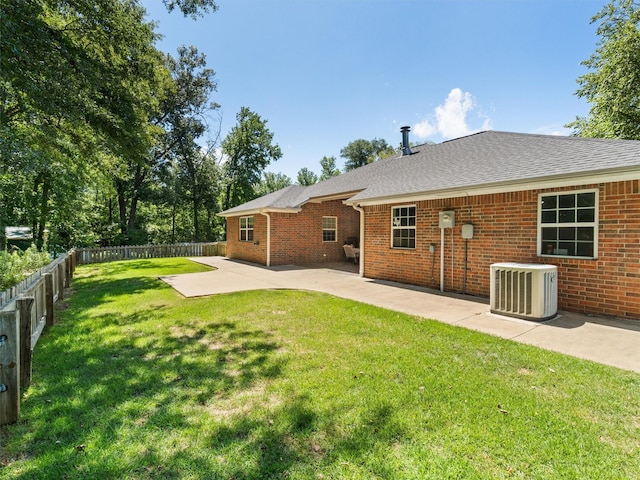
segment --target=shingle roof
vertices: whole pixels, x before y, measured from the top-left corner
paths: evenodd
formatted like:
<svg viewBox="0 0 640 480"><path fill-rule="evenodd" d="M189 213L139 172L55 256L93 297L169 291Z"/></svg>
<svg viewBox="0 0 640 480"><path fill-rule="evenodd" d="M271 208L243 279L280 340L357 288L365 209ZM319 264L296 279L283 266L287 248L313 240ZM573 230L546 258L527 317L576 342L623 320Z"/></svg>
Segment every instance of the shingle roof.
<svg viewBox="0 0 640 480"><path fill-rule="evenodd" d="M255 211L267 208L274 209L293 209L298 208L296 200L307 187L297 185L293 185L250 201L222 212L224 215L233 214L251 211Z"/></svg>
<svg viewBox="0 0 640 480"><path fill-rule="evenodd" d="M264 208L280 206L289 202L288 208L298 208L311 199L345 194L350 203L367 202L411 195L424 195L437 192L444 198L448 191L470 190L493 185L501 185L505 189L528 182L557 178L570 178L587 174L593 175L626 170L637 174L640 180L640 141L595 139L575 137L538 135L491 131L487 131L437 144L412 147L414 153L409 156L398 155L368 165L308 187L288 187L279 195L271 194L226 212L238 209L245 210L256 201Z"/></svg>
<svg viewBox="0 0 640 480"><path fill-rule="evenodd" d="M569 177L580 174L602 172L609 170L629 168L638 170L640 177L640 141L622 140L611 140L488 131L434 145L408 157L395 158L396 172L388 176L386 181L373 183L364 191L353 197L353 201L403 195L465 189L489 185L518 183L556 177Z"/></svg>

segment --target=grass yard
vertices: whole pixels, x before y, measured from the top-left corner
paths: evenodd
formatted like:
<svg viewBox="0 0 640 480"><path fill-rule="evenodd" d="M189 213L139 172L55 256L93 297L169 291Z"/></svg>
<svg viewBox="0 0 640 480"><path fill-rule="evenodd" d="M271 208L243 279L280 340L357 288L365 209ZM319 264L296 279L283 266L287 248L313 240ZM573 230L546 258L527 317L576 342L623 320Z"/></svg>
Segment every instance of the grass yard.
<svg viewBox="0 0 640 480"><path fill-rule="evenodd" d="M156 277L206 269L183 258L121 262L78 267L73 285L75 292L59 316L61 323L45 331L34 352L34 382L24 396L20 423L0 429L2 465L0 477L10 479L475 479L523 478L530 479L640 479L640 375L454 327L326 295L299 291L257 291L186 300Z"/></svg>

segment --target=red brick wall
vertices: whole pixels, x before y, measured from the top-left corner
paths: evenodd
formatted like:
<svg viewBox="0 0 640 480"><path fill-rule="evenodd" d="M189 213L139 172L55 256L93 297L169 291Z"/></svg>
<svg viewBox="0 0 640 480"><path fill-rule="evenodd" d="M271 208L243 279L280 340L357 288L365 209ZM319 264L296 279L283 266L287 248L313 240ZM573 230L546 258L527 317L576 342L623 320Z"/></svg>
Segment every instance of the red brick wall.
<svg viewBox="0 0 640 480"><path fill-rule="evenodd" d="M551 189L409 203L417 206L416 250L391 249L391 208L400 204L365 207L365 276L431 287L440 289L440 229L438 225L438 212L452 209L455 213L455 229L445 229L444 287L446 291L463 292L465 245L460 232L464 223L474 223L474 238L467 241L467 270L466 293L488 297L490 293L490 264L498 262L519 262L553 264L558 266L558 291L559 309L640 319L640 186L638 180L561 189ZM598 187L599 202L598 258L594 260L546 257L537 257L537 205L539 193L572 191ZM435 253L429 253L429 244L435 244Z"/></svg>
<svg viewBox="0 0 640 480"><path fill-rule="evenodd" d="M299 213L271 213L271 265L306 264L341 261L345 260L343 245L347 237L359 237L359 213L351 207L344 205L340 199L321 203L311 203L304 205ZM227 217L227 257L266 265L267 253L267 216L258 214L254 216L254 242L239 242L239 217ZM323 216L337 216L337 242L322 242L322 220Z"/></svg>
<svg viewBox="0 0 640 480"><path fill-rule="evenodd" d="M345 259L343 244L348 237L359 237L359 213L351 207L344 205L341 200L335 200L322 203L306 203L298 214L271 213L272 236L271 265L298 264L308 264L341 261ZM337 216L337 235L336 242L322 242L322 220L323 216Z"/></svg>
<svg viewBox="0 0 640 480"><path fill-rule="evenodd" d="M231 217L227 218L227 230L226 253L227 257L265 265L267 256L267 220L265 216L259 214L253 215L254 223L254 239L250 242L239 240L239 229L240 217Z"/></svg>

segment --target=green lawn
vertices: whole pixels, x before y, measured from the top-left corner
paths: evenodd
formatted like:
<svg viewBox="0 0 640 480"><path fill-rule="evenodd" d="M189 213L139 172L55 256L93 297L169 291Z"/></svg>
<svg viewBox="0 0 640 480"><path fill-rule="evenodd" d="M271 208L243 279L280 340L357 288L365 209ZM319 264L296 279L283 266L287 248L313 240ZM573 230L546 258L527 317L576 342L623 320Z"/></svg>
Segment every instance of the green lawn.
<svg viewBox="0 0 640 480"><path fill-rule="evenodd" d="M186 300L156 277L206 269L183 258L123 262L78 268L73 285L75 292L60 315L60 323L45 332L34 353L34 382L24 396L20 423L0 429L2 464L0 478L42 479L140 479L163 478L224 479L491 479L500 478L581 479L640 478L640 375L466 330L322 294L294 291L257 291Z"/></svg>

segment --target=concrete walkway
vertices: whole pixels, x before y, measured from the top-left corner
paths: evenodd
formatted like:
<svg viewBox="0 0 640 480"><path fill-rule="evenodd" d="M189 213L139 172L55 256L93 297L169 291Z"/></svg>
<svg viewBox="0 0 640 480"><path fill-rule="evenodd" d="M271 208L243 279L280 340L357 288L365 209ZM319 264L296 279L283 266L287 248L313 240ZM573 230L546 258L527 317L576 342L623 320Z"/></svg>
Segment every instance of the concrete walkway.
<svg viewBox="0 0 640 480"><path fill-rule="evenodd" d="M326 268L309 268L290 266L268 268L220 257L198 257L191 260L214 267L213 271L164 277L162 279L186 297L194 297L248 290L265 289L293 289L319 291L377 306L476 330L497 336L640 373L640 322L593 317L561 311L555 319L542 323L511 318L490 313L488 301L467 296L444 294L431 290L397 283L380 281L363 278L354 273Z"/></svg>

